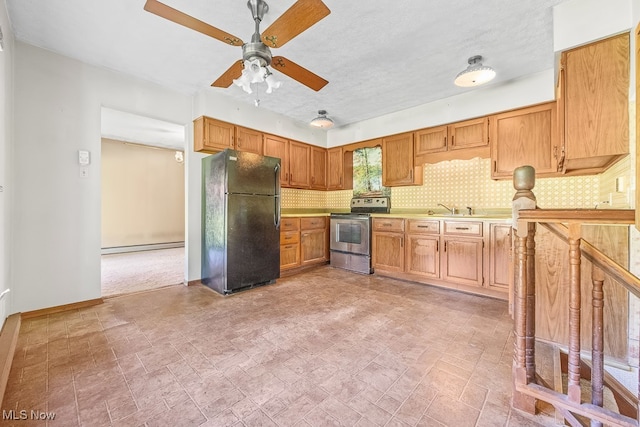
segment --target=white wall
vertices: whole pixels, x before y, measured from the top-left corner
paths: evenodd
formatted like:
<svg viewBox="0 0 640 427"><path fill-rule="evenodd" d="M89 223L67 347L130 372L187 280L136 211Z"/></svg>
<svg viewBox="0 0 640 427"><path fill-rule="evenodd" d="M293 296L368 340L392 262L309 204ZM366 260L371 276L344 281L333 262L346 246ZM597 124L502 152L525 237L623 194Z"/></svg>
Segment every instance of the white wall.
<svg viewBox="0 0 640 427"><path fill-rule="evenodd" d="M12 229L10 207L10 200L13 193L11 174L12 166L11 157L13 85L13 71L14 43L12 31L8 18L5 1L0 0L0 25L4 39L4 49L0 54L0 188L0 237L0 293L11 288L10 243ZM13 296L10 292L0 300L0 330L7 316L11 313L11 300Z"/></svg>
<svg viewBox="0 0 640 427"><path fill-rule="evenodd" d="M13 280L12 293L13 299L12 312L21 312L76 302L100 297L100 150L101 142L100 119L102 106L185 125L191 122L191 97L168 90L151 83L85 64L20 42L16 42L15 59L15 93L13 162L13 234L11 243ZM91 158L88 178L80 178L76 155L79 149L90 150Z"/></svg>
<svg viewBox="0 0 640 427"><path fill-rule="evenodd" d="M448 98L421 105L413 108L330 130L327 136L327 146L332 147L417 129L444 124L543 102L554 100L554 71L550 69L542 72L493 86L491 85Z"/></svg>

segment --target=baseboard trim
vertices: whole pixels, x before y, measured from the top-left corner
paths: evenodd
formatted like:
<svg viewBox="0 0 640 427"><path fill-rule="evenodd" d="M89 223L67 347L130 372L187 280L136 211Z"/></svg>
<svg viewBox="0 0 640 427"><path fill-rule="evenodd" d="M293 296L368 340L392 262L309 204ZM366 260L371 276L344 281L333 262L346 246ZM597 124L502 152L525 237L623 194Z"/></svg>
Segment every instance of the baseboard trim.
<svg viewBox="0 0 640 427"><path fill-rule="evenodd" d="M98 305L104 303L103 298L98 298L96 299L88 300L57 306L36 310L21 313L21 319L28 319L41 316L58 313L66 311L84 308L93 306Z"/></svg>
<svg viewBox="0 0 640 427"><path fill-rule="evenodd" d="M192 280L187 282L187 286L203 285L200 279L196 279L198 280Z"/></svg>
<svg viewBox="0 0 640 427"><path fill-rule="evenodd" d="M19 313L11 315L7 318L3 327L0 333L0 406L1 408L11 368L21 324L21 317Z"/></svg>

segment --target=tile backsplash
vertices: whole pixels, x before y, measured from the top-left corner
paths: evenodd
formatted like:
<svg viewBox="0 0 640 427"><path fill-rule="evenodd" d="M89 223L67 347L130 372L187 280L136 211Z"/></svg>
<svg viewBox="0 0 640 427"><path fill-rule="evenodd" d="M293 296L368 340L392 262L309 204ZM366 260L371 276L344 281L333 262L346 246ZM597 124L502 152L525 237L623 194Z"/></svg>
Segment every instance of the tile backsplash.
<svg viewBox="0 0 640 427"><path fill-rule="evenodd" d="M469 160L452 160L424 166L424 184L420 186L396 187L391 189L391 209L425 209L436 208L438 203L461 208L469 206L477 210L486 209L509 208L515 191L511 180L494 181L490 177L491 160L477 158ZM603 200L600 187L605 183L608 189L615 177L624 176L627 181L630 177L630 162L627 157L614 166L609 174L602 175L536 179L534 191L540 208L591 208ZM309 190L282 189L282 206L286 209L348 209L352 194L351 190L325 192Z"/></svg>

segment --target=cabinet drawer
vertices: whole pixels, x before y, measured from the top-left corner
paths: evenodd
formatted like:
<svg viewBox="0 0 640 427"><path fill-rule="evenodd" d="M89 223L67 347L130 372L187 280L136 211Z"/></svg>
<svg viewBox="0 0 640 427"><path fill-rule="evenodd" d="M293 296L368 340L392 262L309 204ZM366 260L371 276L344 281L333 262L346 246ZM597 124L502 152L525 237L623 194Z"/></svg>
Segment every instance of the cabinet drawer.
<svg viewBox="0 0 640 427"><path fill-rule="evenodd" d="M439 221L435 220L408 220L407 229L407 233L420 234L439 234Z"/></svg>
<svg viewBox="0 0 640 427"><path fill-rule="evenodd" d="M280 244L283 245L295 243L299 243L300 235L301 234L297 231L283 231L280 235Z"/></svg>
<svg viewBox="0 0 640 427"><path fill-rule="evenodd" d="M298 231L300 228L300 218L281 218L281 222L280 229L282 232L287 231Z"/></svg>
<svg viewBox="0 0 640 427"><path fill-rule="evenodd" d="M326 227L325 217L304 217L300 219L300 229L303 230L318 229L322 229Z"/></svg>
<svg viewBox="0 0 640 427"><path fill-rule="evenodd" d="M387 219L379 218L373 218L373 231L390 232L404 232L404 219L400 218L385 218Z"/></svg>
<svg viewBox="0 0 640 427"><path fill-rule="evenodd" d="M444 221L444 234L464 235L473 236L482 236L482 222L453 221Z"/></svg>

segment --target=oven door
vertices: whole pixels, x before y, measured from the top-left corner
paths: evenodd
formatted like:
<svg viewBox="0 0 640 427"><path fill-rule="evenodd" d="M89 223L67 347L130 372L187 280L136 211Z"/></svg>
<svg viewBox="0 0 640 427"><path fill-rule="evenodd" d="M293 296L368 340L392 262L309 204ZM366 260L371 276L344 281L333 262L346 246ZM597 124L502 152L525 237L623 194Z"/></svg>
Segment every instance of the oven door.
<svg viewBox="0 0 640 427"><path fill-rule="evenodd" d="M366 216L355 216L353 217L345 216L339 217L330 217L331 230L330 235L330 250L370 256L370 217Z"/></svg>

